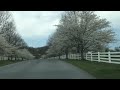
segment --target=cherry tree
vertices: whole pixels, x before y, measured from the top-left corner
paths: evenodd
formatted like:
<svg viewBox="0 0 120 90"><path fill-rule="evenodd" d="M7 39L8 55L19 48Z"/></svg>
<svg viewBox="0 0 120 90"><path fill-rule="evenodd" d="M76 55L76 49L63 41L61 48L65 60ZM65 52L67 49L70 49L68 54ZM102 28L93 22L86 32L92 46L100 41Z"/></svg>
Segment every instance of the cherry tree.
<svg viewBox="0 0 120 90"><path fill-rule="evenodd" d="M34 59L34 56L26 49L20 49L18 50L17 50L15 54L16 54L17 57L22 58L22 60L25 59Z"/></svg>
<svg viewBox="0 0 120 90"><path fill-rule="evenodd" d="M67 37L63 31L64 30L60 27L58 28L57 29L57 30L51 37L48 42L50 46L47 52L49 54L55 56L59 56L59 60L60 58L60 56L64 54L66 55L66 59L68 59L68 56L70 48L72 48L72 45L73 41L71 44L71 42L68 37Z"/></svg>
<svg viewBox="0 0 120 90"><path fill-rule="evenodd" d="M100 48L104 47L113 41L114 41L114 33L111 28L110 23L110 22L105 19L102 19L98 16L92 11L66 11L62 16L61 20L59 25L57 25L58 27L56 31L58 33L54 38L53 40L54 42L53 46L58 45L62 45L62 47L68 46L67 47L63 49L66 51L66 49L73 47L75 47L77 48L77 52L80 53L82 61L83 59L84 61L84 53L88 51L89 50L95 50L97 47L99 52Z"/></svg>
<svg viewBox="0 0 120 90"><path fill-rule="evenodd" d="M84 59L84 52L89 49L93 47L98 47L96 46L100 45L102 46L111 42L114 40L114 33L112 31L110 24L110 22L105 19L102 19L98 16L92 11L68 11L67 13L66 11L61 20L61 24L65 29L66 27L65 32L68 34L66 34L71 41L71 42L76 41L74 42L77 48L80 52L79 52L81 55L81 59Z"/></svg>
<svg viewBox="0 0 120 90"><path fill-rule="evenodd" d="M8 56L8 61L11 57L11 61L13 57L14 58L15 58L16 61L16 56L19 56L18 53L22 56L21 57L30 59L34 57L28 50L25 50L25 49L27 46L26 42L23 40L21 36L17 33L17 29L13 18L10 12L8 11L0 11L0 47L1 51L5 51L4 52L0 52L4 55Z"/></svg>
<svg viewBox="0 0 120 90"><path fill-rule="evenodd" d="M4 35L0 34L0 49L2 50L1 55L6 56L11 55L12 54L12 50L15 50L17 48L12 46L6 41L6 39L2 36Z"/></svg>

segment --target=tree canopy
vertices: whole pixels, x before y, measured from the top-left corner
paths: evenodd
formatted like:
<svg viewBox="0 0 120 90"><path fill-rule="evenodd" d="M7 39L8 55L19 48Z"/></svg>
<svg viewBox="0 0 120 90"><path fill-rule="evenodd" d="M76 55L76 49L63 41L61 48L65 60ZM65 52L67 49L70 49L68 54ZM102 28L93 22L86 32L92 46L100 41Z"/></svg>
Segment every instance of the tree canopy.
<svg viewBox="0 0 120 90"><path fill-rule="evenodd" d="M114 37L115 33L112 30L111 25L110 27L110 22L103 18L103 19L96 15L95 12L91 11L67 11L62 14L62 16L59 25L57 25L57 29L55 33L51 36L48 42L50 46L49 50L47 51L48 55L51 54L56 55L60 55L65 53L66 54L66 58L68 58L68 53L70 52L71 48L76 47L77 49L77 53L80 53L82 61L84 58L84 53L88 51L99 51L104 49L110 43L115 40Z"/></svg>

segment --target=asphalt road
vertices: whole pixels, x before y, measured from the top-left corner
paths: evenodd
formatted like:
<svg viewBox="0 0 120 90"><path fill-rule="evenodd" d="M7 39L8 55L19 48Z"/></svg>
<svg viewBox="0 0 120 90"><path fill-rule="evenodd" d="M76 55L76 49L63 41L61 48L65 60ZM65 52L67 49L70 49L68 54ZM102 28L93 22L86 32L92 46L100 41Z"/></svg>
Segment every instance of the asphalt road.
<svg viewBox="0 0 120 90"><path fill-rule="evenodd" d="M31 61L27 61L19 62L14 64L8 65L1 67L0 68L0 79L96 79L93 76L82 70L70 64L63 61L57 60L29 60Z"/></svg>

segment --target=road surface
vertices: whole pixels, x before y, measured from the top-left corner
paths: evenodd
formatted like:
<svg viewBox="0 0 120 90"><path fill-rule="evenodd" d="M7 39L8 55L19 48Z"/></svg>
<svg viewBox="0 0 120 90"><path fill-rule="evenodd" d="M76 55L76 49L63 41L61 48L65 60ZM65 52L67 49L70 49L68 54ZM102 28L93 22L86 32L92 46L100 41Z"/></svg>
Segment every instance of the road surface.
<svg viewBox="0 0 120 90"><path fill-rule="evenodd" d="M63 61L57 60L31 60L27 61L24 61L8 65L1 67L0 68L0 79L96 79L93 76L82 70L70 64Z"/></svg>

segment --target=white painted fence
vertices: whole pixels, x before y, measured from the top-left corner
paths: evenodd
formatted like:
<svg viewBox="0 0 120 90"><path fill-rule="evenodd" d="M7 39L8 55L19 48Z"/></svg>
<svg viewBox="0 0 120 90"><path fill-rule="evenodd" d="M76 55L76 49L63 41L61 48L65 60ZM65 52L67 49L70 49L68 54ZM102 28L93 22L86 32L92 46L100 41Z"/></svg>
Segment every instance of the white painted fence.
<svg viewBox="0 0 120 90"><path fill-rule="evenodd" d="M68 54L68 59L76 59L80 60L81 56L80 58L80 54ZM59 57L62 59L66 59L66 55L63 55ZM57 58L58 58L58 57L57 56Z"/></svg>
<svg viewBox="0 0 120 90"><path fill-rule="evenodd" d="M80 58L80 54L68 54L68 59L71 59L80 60L81 56ZM60 55L60 59L66 59L66 55L62 55L61 57ZM59 59L59 57L50 57L52 58L48 58L51 59Z"/></svg>
<svg viewBox="0 0 120 90"><path fill-rule="evenodd" d="M0 56L0 60L8 60L8 57ZM16 60L22 60L22 58L16 58ZM15 60L15 58L12 58L12 60ZM24 58L23 60L25 60Z"/></svg>
<svg viewBox="0 0 120 90"><path fill-rule="evenodd" d="M90 52L88 54L87 52L85 56L86 60L93 61L104 62L109 63L120 64L120 52L98 52L94 53ZM72 59L75 60L73 59L77 60L76 59L79 60L80 60L80 54L69 54L68 57L68 59ZM67 56L64 55L60 56L61 59L66 59L66 57ZM53 57L51 59L55 58L53 59L59 59L59 57Z"/></svg>
<svg viewBox="0 0 120 90"><path fill-rule="evenodd" d="M94 53L90 52L92 53L86 53L86 60L95 61L102 62L111 63L120 64L120 52L100 52Z"/></svg>

